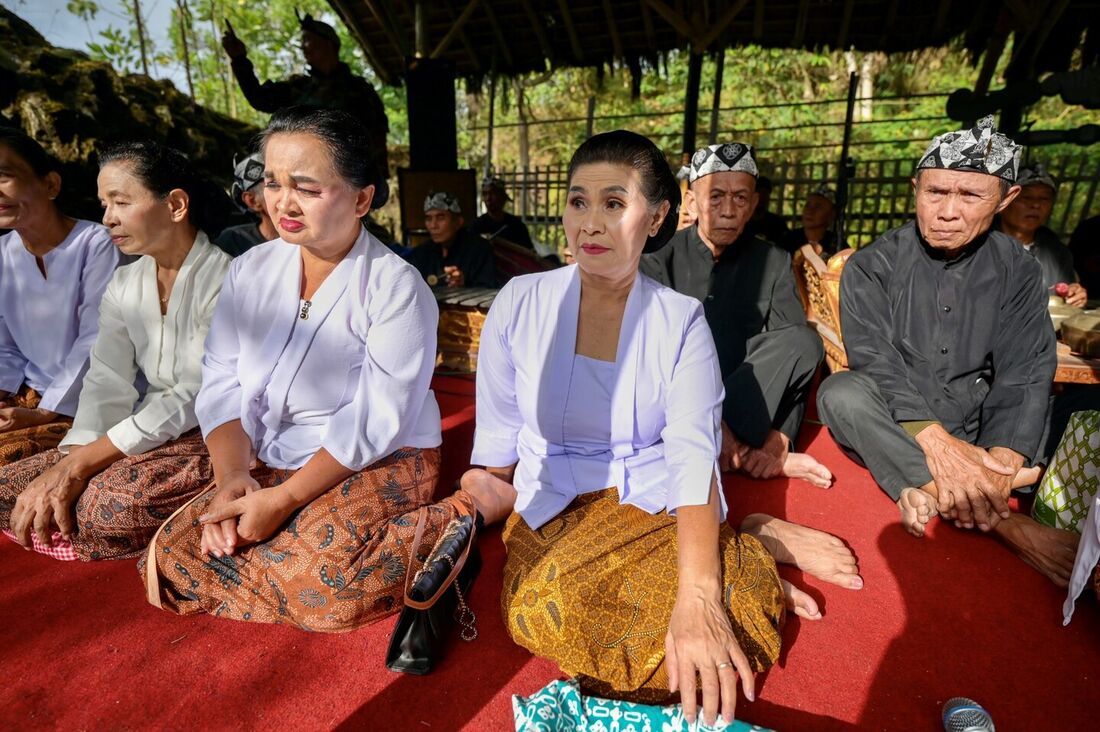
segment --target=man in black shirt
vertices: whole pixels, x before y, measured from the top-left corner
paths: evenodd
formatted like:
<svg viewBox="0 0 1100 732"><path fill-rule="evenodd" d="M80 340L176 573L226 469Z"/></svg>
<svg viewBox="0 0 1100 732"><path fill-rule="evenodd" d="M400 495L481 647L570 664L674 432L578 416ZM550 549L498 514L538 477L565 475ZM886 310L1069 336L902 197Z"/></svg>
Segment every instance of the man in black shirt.
<svg viewBox="0 0 1100 732"><path fill-rule="evenodd" d="M253 153L234 166L233 201L253 220L247 223L226 228L215 239L214 244L232 256L238 256L258 244L277 238L278 234L270 217L267 212L262 189L264 165L262 156L258 153Z"/></svg>
<svg viewBox="0 0 1100 732"><path fill-rule="evenodd" d="M994 130L991 116L970 129L938 136L920 161L914 181L917 220L893 230L851 256L843 272L841 287L842 330L851 371L835 374L823 383L818 396L819 412L839 444L866 464L878 484L897 502L904 526L919 537L935 512L963 527L995 532L1026 561L1063 586L1075 559L1076 535L1040 525L1027 516L1009 511L1007 500L1013 489L1037 481L1041 452L1056 361L1055 342L1040 265L1015 240L990 228L995 214L1009 205L1021 189L1013 185L1019 164L1019 146Z"/></svg>
<svg viewBox="0 0 1100 732"><path fill-rule="evenodd" d="M685 205L698 216L695 224L678 232L660 252L643 256L641 271L668 286L702 301L715 343L726 393L722 423L723 442L719 465L724 470L740 469L759 479L783 475L805 479L821 487L829 487L832 477L828 470L809 455L792 452L805 410L805 402L812 378L824 355L820 338L808 326L797 292L788 255L762 239L750 235L744 230L757 202L755 188L757 169L751 147L738 142L702 148L693 156Z"/></svg>
<svg viewBox="0 0 1100 732"><path fill-rule="evenodd" d="M460 205L456 197L446 192L429 192L424 204L425 224L431 240L414 248L408 258L432 287L479 287L492 288L497 286L494 255L489 242L465 228Z"/></svg>
<svg viewBox="0 0 1100 732"><path fill-rule="evenodd" d="M529 233L522 219L504 211L505 203L512 201L501 178L488 178L482 182L481 196L486 208L486 213L478 217L470 227L470 231L491 240L498 238L529 249L535 249Z"/></svg>
<svg viewBox="0 0 1100 732"><path fill-rule="evenodd" d="M231 67L244 96L256 111L272 113L288 106L301 105L344 111L359 119L369 131L383 177L388 178L387 136L389 125L383 102L373 86L365 79L352 73L350 67L339 59L340 39L333 27L306 14L300 21L302 53L309 67L309 75L296 75L284 80L259 82L245 45L229 25L222 39L223 48L231 60Z"/></svg>

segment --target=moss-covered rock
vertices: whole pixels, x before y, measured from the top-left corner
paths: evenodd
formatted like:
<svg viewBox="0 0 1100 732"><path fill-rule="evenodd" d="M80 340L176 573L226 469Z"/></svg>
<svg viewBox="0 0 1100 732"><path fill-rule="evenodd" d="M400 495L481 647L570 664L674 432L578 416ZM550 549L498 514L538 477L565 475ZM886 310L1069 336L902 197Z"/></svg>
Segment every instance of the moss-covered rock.
<svg viewBox="0 0 1100 732"><path fill-rule="evenodd" d="M33 27L6 9L0 6L0 112L8 123L24 129L61 162L64 183L63 206L69 214L96 219L100 216L96 195L96 150L106 144L133 139L151 139L177 148L188 154L205 173L226 185L230 182L232 157L244 153L258 129L200 106L168 82L137 74L120 75L108 63L92 60L82 52L51 46Z"/></svg>

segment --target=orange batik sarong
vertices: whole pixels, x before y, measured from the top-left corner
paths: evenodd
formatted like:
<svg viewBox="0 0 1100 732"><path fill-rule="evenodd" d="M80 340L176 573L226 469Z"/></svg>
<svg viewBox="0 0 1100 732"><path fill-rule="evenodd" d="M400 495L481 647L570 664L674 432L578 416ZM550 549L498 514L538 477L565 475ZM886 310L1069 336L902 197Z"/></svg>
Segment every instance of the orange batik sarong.
<svg viewBox="0 0 1100 732"><path fill-rule="evenodd" d="M57 447L72 425L71 417L60 415L50 422L42 425L0 433L0 465L5 465ZM41 396L33 389L25 385L17 393L8 397L6 401L9 407L37 409Z"/></svg>

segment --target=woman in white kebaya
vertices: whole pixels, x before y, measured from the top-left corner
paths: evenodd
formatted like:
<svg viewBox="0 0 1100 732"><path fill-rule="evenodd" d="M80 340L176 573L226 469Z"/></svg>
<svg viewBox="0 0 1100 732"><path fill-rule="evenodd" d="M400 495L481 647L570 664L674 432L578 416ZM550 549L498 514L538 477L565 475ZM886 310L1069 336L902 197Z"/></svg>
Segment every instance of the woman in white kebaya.
<svg viewBox="0 0 1100 732"><path fill-rule="evenodd" d="M275 114L263 136L265 202L281 238L254 247L232 261L206 344L198 416L213 462L216 488L169 520L148 553L157 566L144 568L151 600L180 615L204 612L239 620L288 624L313 631L346 631L399 611L407 574L418 566L416 554L432 545L451 519L474 513L471 500L463 495L432 504L440 462L440 413L430 386L436 355L437 305L421 275L362 228L361 217L383 203L387 194L369 132L349 114L292 107Z"/></svg>
<svg viewBox="0 0 1100 732"><path fill-rule="evenodd" d="M99 328L73 424L58 448L0 468L0 527L20 544L60 559L94 560L135 556L147 545L159 525L177 508L198 493L212 478L211 463L197 428L195 401L200 387L203 344L230 258L211 244L204 230L215 230L229 204L226 194L198 175L183 153L154 143L127 143L100 153L99 194L111 239L121 252L139 259L115 271L100 304ZM139 394L139 371L147 385Z"/></svg>
<svg viewBox="0 0 1100 732"><path fill-rule="evenodd" d="M103 226L64 215L55 202L62 186L56 163L38 143L21 131L10 127L0 127L0 229L12 230L0 237L0 466L57 446L71 423L90 350L95 339L100 299L120 257Z"/></svg>

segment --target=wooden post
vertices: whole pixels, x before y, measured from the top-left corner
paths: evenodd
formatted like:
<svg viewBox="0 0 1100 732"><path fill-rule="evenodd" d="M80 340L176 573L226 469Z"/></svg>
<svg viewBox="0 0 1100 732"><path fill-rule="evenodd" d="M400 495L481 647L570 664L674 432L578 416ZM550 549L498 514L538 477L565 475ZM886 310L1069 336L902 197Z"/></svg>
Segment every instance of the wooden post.
<svg viewBox="0 0 1100 732"><path fill-rule="evenodd" d="M497 80L494 72L490 77L489 119L488 121L486 158L484 168L484 177L489 178L492 170L495 114L495 97Z"/></svg>
<svg viewBox="0 0 1100 732"><path fill-rule="evenodd" d="M592 137L594 133L594 115L596 104L596 100L595 96L591 96L588 98L586 120L586 139Z"/></svg>
<svg viewBox="0 0 1100 732"><path fill-rule="evenodd" d="M682 152L682 164L687 166L696 147L696 135L698 120L698 100L703 57L702 53L692 50L689 60L688 79L685 94L685 107L683 125Z"/></svg>
<svg viewBox="0 0 1100 732"><path fill-rule="evenodd" d="M429 52L427 37L427 10L424 6L423 0L416 0L414 7L415 45L415 57L420 58L427 56Z"/></svg>
<svg viewBox="0 0 1100 732"><path fill-rule="evenodd" d="M723 80L725 49L723 48L716 56L716 63L713 99L710 115L710 127L708 140L710 144L716 144L719 119L719 110L721 103L721 96Z"/></svg>
<svg viewBox="0 0 1100 732"><path fill-rule="evenodd" d="M844 222L847 199L848 178L851 174L854 163L849 157L849 150L856 103L856 94L859 83L859 74L852 72L849 77L849 83L843 140L838 172L836 203L836 216L834 224L837 242L844 241Z"/></svg>

